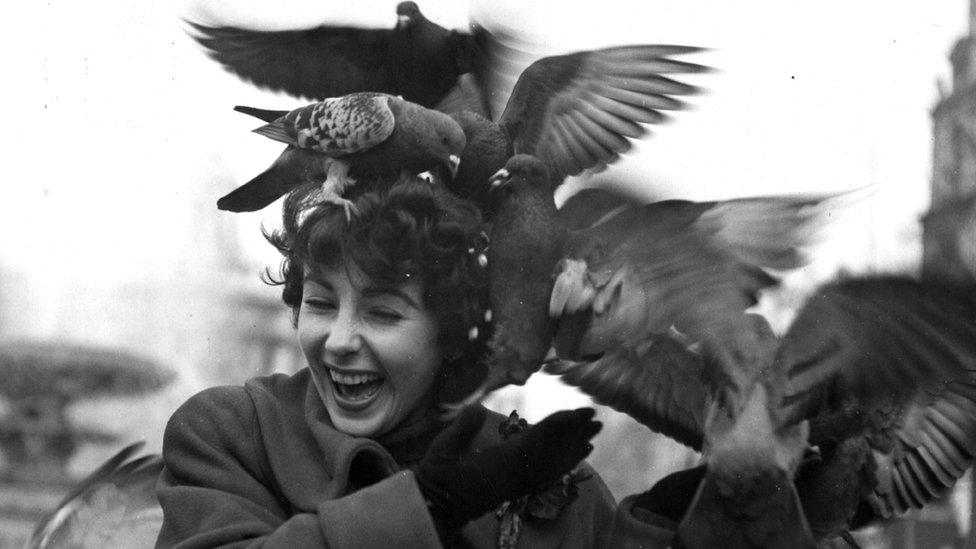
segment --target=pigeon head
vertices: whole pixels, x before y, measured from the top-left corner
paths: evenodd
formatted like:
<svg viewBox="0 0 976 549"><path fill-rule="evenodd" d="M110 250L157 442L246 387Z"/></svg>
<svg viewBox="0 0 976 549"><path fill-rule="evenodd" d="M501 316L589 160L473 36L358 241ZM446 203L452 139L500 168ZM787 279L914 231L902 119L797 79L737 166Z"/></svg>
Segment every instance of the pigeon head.
<svg viewBox="0 0 976 549"><path fill-rule="evenodd" d="M491 189L501 189L514 186L525 187L537 187L541 186L548 187L550 175L546 165L537 157L525 154L517 154L507 161L504 168L495 173L489 180Z"/></svg>
<svg viewBox="0 0 976 549"><path fill-rule="evenodd" d="M541 200L545 202L552 202L552 194L549 171L544 163L536 157L530 155L520 154L509 159L504 168L496 172L489 180L489 191L492 195L492 201L497 207L513 198L518 202L522 202L529 197L535 197L530 201L535 203Z"/></svg>
<svg viewBox="0 0 976 549"><path fill-rule="evenodd" d="M461 155L466 145L466 137L460 125L447 115L432 110L432 114L429 131L424 134L423 139L426 143L424 148L432 152L440 164L448 170L452 178L456 176L461 159Z"/></svg>
<svg viewBox="0 0 976 549"><path fill-rule="evenodd" d="M406 1L398 4L396 8L396 11L398 18L397 28L407 28L423 17L417 4L412 1Z"/></svg>

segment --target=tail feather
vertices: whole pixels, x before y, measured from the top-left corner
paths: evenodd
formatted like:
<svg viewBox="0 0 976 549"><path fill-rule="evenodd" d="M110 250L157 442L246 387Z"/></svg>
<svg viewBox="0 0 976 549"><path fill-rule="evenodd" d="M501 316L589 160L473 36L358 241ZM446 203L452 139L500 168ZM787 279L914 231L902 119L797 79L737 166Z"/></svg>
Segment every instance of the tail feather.
<svg viewBox="0 0 976 549"><path fill-rule="evenodd" d="M268 123L272 122L286 115L291 111L263 109L245 106L235 106L234 110L257 118Z"/></svg>
<svg viewBox="0 0 976 549"><path fill-rule="evenodd" d="M290 186L285 183L272 167L218 200L217 207L221 210L235 212L248 212L257 211L267 206L285 194L290 190Z"/></svg>
<svg viewBox="0 0 976 549"><path fill-rule="evenodd" d="M781 475L755 475L750 483L750 489L758 489L763 493L745 494L741 487L734 488L710 470L705 476L689 509L679 526L673 547L678 547L691 549L717 547L740 548L785 548L816 547L795 487L784 471Z"/></svg>
<svg viewBox="0 0 976 549"><path fill-rule="evenodd" d="M270 123L252 130L253 132L273 140L292 145L297 145L297 142L294 136L290 135L285 128L278 124Z"/></svg>

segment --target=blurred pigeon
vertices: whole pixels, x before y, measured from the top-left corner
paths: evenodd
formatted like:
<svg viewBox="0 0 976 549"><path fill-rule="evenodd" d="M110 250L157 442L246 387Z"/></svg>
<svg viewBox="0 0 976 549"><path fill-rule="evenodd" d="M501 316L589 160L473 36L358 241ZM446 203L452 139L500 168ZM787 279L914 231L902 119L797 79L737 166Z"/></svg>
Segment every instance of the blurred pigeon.
<svg viewBox="0 0 976 549"><path fill-rule="evenodd" d="M629 414L654 429L703 452L705 475L680 525L675 547L809 547L841 536L853 543L849 530L920 507L949 490L976 458L976 286L886 276L835 281L816 290L781 339L776 339L766 321L757 315L745 315L724 334L736 334L740 345L754 349L751 355L715 352L714 347L680 345L680 338L659 336L626 352L607 347L605 338L593 337L601 322L593 313L575 355L579 360L553 361L547 369L606 405ZM620 307L626 298L621 294L607 309Z"/></svg>
<svg viewBox="0 0 976 549"><path fill-rule="evenodd" d="M541 58L530 65L518 77L501 117L495 123L483 112L462 108L449 112L462 127L467 138L460 169L450 186L456 193L477 203L489 220L493 215L486 179L500 169L513 154L532 154L544 162L552 179L552 191L568 176L577 175L586 170L600 171L633 146L630 140L644 136L648 130L641 124L658 124L667 120L661 111L681 109L686 105L672 96L698 93L699 88L662 76L669 73L696 73L709 70L702 65L670 59L674 56L701 51L696 47L661 45L633 45L578 52ZM469 94L477 97L478 89L471 84Z"/></svg>
<svg viewBox="0 0 976 549"><path fill-rule="evenodd" d="M475 37L470 33L448 30L428 20L420 11L416 3L407 0L396 7L398 21L393 29L364 28L323 25L312 28L278 31L260 31L226 26L212 27L193 22L187 22L197 34L191 36L207 50L210 57L241 78L260 87L315 100L367 91L392 94L429 108L436 106L454 86L459 75L471 72L475 57Z"/></svg>
<svg viewBox="0 0 976 549"><path fill-rule="evenodd" d="M322 200L344 205L348 216L353 212L352 203L341 196L359 177L372 178L385 173L400 174L402 170L415 174L442 164L452 175L456 172L465 141L462 129L447 115L386 94L363 92L325 100L287 112L240 107L234 109L269 122L254 132L289 145L269 169L217 201L218 208L237 212L261 209L290 190L307 183L322 182Z"/></svg>
<svg viewBox="0 0 976 549"><path fill-rule="evenodd" d="M57 508L40 521L25 546L31 549L60 548L153 547L164 518L155 491L156 480L162 469L162 458L157 455L149 455L133 459L143 443L139 442L125 447L82 481L60 502Z"/></svg>
<svg viewBox="0 0 976 549"><path fill-rule="evenodd" d="M626 209L590 227L570 231L571 221L559 215L552 194L552 180L543 161L529 155L515 155L492 180L497 209L488 247L489 296L494 324L487 378L479 389L463 402L471 402L506 384L521 384L541 366L553 342L560 357L576 359L579 346L601 346L597 352L585 352L582 356L636 353L651 337L668 334L673 326L697 339L723 340L728 325L756 302L757 291L777 282L764 268L792 269L805 263L799 249L808 239L807 231L816 217L805 212L825 198L774 198L702 203L666 201Z"/></svg>

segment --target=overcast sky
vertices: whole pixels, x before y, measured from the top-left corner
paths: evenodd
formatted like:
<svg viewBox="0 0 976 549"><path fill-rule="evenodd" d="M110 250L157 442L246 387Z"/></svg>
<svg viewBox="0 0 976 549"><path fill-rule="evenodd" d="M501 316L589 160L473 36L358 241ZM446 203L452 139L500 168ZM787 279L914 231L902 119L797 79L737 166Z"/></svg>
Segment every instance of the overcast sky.
<svg viewBox="0 0 976 549"><path fill-rule="evenodd" d="M648 185L649 194L700 199L873 187L869 205L851 218L833 252L837 262L856 264L862 256L880 264L900 265L914 250L902 244L917 233L917 218L927 206L931 151L929 112L936 98L936 79L948 75L947 52L967 29L968 3L962 0L920 3L758 0L604 1L589 3L515 1L485 3L472 9L485 21L512 26L534 36L538 54L622 43L680 43L713 48L695 58L720 70L695 79L710 92L694 100L695 110L676 114L674 123L654 130L617 168ZM94 276L106 267L136 274L187 254L195 232L230 215L212 208L186 207L192 200L206 205L266 167L278 154L280 146L250 132L254 121L230 110L235 103L282 109L300 105L295 99L260 92L219 69L185 36L179 16L205 17L214 22L275 28L328 21L393 26L395 0L344 2L319 0L151 2L51 0L21 3L22 14L7 20L3 34L9 79L5 92L9 123L2 139L7 163L4 201L0 201L0 262L25 270L75 261ZM249 251L259 261L277 261L256 230L262 219L274 220L275 210L237 217ZM468 11L463 2L420 1L427 16L449 27L466 26Z"/></svg>

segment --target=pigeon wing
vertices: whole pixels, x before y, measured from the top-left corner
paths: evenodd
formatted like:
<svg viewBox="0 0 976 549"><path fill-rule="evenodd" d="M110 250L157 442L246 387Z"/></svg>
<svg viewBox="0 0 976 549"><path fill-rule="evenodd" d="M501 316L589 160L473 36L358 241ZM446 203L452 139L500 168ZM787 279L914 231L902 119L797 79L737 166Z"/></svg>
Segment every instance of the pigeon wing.
<svg viewBox="0 0 976 549"><path fill-rule="evenodd" d="M604 344L639 341L648 333L665 333L673 326L696 341L711 338L713 343L725 343L726 331L742 325L737 318L756 302L759 291L778 282L765 269L795 268L804 264L805 257L797 252L818 233L812 227L818 224L821 216L799 214L818 205L823 198L758 198L724 202L662 201L620 212L599 225L573 234L556 274L550 314L556 318L588 307L595 320L587 335Z"/></svg>
<svg viewBox="0 0 976 549"><path fill-rule="evenodd" d="M123 449L77 485L54 511L41 520L27 544L29 548L68 547L92 548L101 547L139 547L153 545L162 524L162 513L155 491L155 484L162 468L162 460L157 454L132 459L143 443L135 443Z"/></svg>
<svg viewBox="0 0 976 549"><path fill-rule="evenodd" d="M655 335L634 349L618 347L593 360L576 361L558 360L546 365L546 372L559 376L563 382L579 388L596 402L610 407L633 418L654 431L665 435L696 450L701 451L703 416L707 403L706 389L701 379L703 365L701 356L690 350L681 342L666 335Z"/></svg>
<svg viewBox="0 0 976 549"><path fill-rule="evenodd" d="M393 30L387 29L370 29L351 27L323 26L307 29L279 31L259 31L227 26L211 27L188 21L194 33L190 35L207 50L209 56L229 71L261 88L316 100L363 91L396 92L382 87L386 59Z"/></svg>
<svg viewBox="0 0 976 549"><path fill-rule="evenodd" d="M874 454L879 465L871 470L876 486L867 500L881 517L888 517L903 513L908 510L921 508L930 501L946 493L960 479L976 458L976 370L970 370L966 375L943 384L935 390L918 391L912 401L893 422L897 427L893 432L895 448L875 449Z"/></svg>
<svg viewBox="0 0 976 549"><path fill-rule="evenodd" d="M388 102L400 100L384 94L358 93L336 98L330 98L292 111L280 119L258 128L253 132L287 144L337 157L367 150L385 141L393 132L396 121Z"/></svg>
<svg viewBox="0 0 976 549"><path fill-rule="evenodd" d="M941 385L970 371L976 361L976 288L972 285L932 281L916 281L906 277L887 276L843 280L820 287L800 310L783 339L776 355L776 368L786 373L787 382L783 404L784 422L795 423L819 413L825 404L853 398L863 407L890 400L894 394L907 402L920 389L940 390Z"/></svg>
<svg viewBox="0 0 976 549"><path fill-rule="evenodd" d="M512 137L516 153L529 153L541 157L550 167L558 181L587 169L597 169L610 163L632 146L628 138L639 138L647 132L641 124L657 124L665 120L664 110L682 109L685 105L673 96L696 93L698 88L663 76L670 73L695 73L707 70L705 66L671 59L672 56L700 51L693 47L661 45L615 47L542 58L531 64L519 77L499 122L507 129Z"/></svg>
<svg viewBox="0 0 976 549"><path fill-rule="evenodd" d="M580 210L588 220L609 209L594 226L575 232L555 273L549 314L560 321L555 340L556 354L564 360L549 367L549 372L561 374L566 382L579 387L598 400L683 443L699 448L709 380L717 379L719 361L704 361L692 345L706 339L718 345L739 337L752 343L750 324L741 321L743 313L756 302L758 291L777 282L763 269L769 267L798 267L804 259L793 249L805 244L814 217L798 214L819 203L823 198L763 198L704 203L666 201L620 210L620 201L608 198L605 205ZM569 204L568 213L578 209Z"/></svg>

